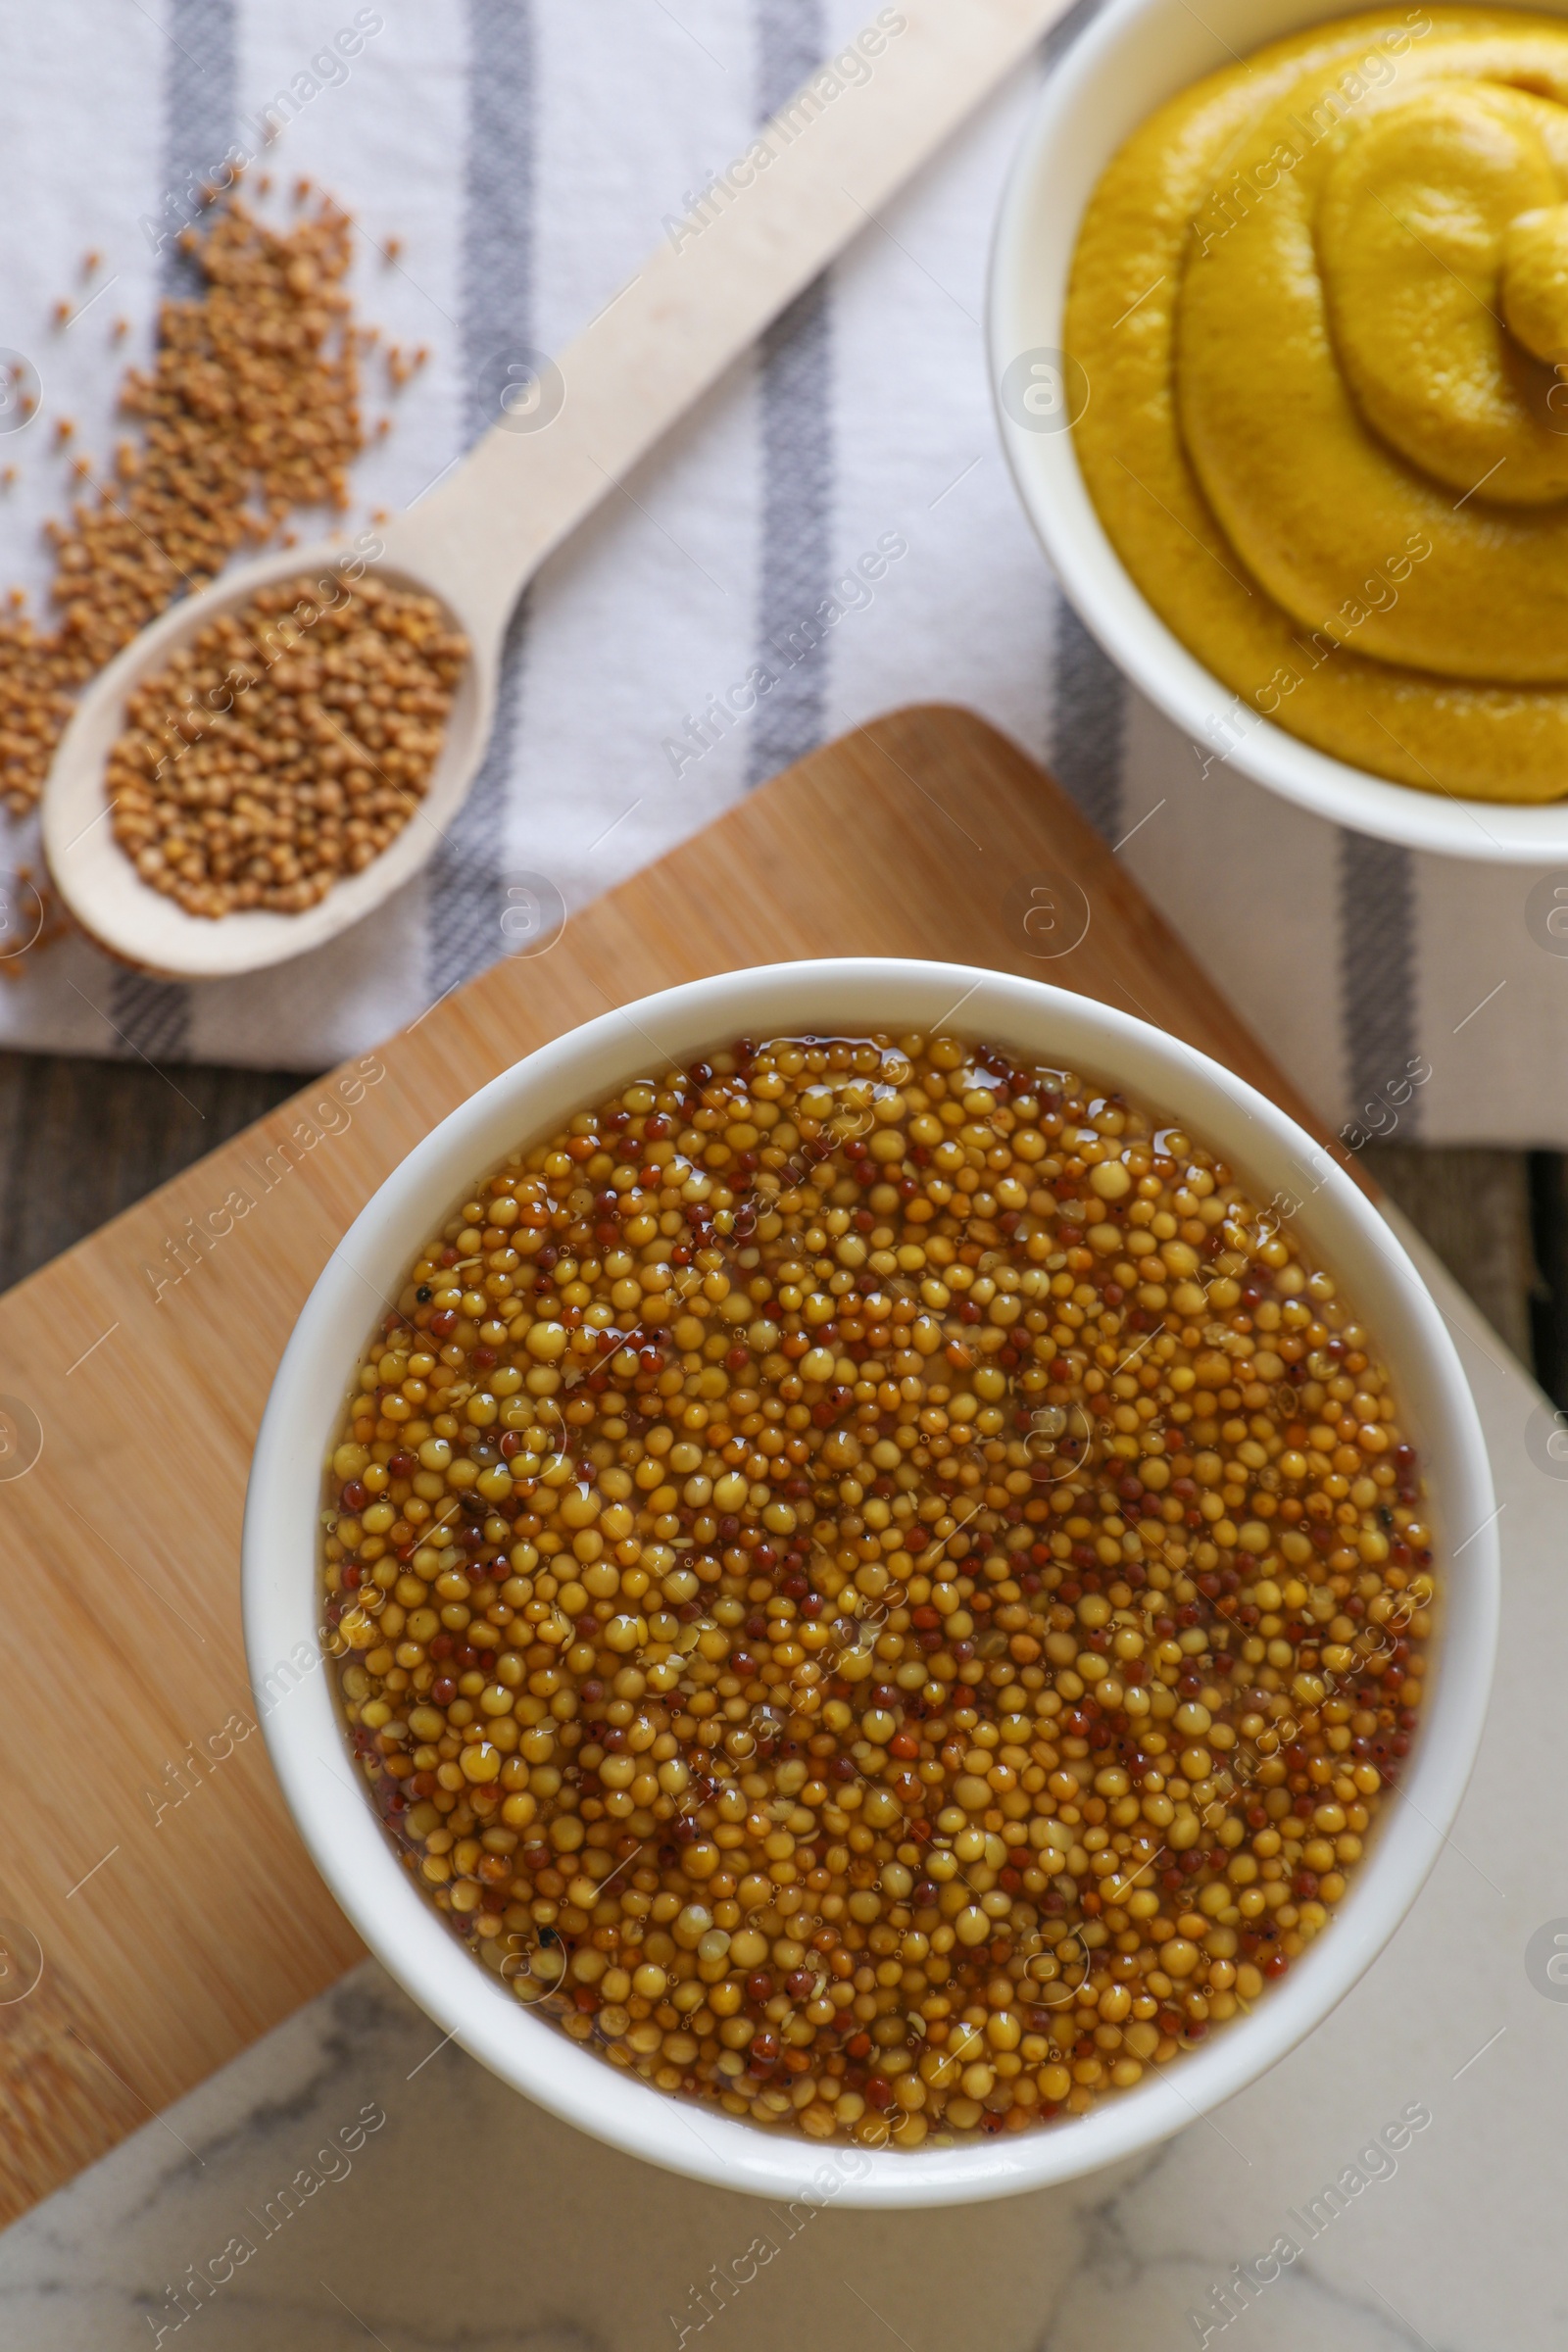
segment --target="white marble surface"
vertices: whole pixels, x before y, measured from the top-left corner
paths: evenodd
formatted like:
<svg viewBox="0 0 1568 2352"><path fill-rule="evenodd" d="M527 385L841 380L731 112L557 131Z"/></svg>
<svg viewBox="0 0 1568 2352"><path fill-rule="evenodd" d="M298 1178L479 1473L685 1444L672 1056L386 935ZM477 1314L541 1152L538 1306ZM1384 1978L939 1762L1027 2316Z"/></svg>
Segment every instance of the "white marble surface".
<svg viewBox="0 0 1568 2352"><path fill-rule="evenodd" d="M1230 2352L1559 2351L1568 2338L1568 2283L1559 2249L1568 1998L1547 1997L1527 1975L1526 1947L1538 1928L1568 1916L1568 1824L1559 1746L1567 1600L1568 1484L1541 1465L1539 1395L1445 1276L1431 1272L1475 1382L1503 1503L1504 1611L1498 1681L1482 1758L1453 1838L1416 1908L1383 1958L1324 2027L1267 2079L1148 2158L1071 2186L996 2205L908 2217L824 2210L788 2225L749 2199L695 2187L616 2155L536 2111L449 2046L370 1963L0 2237L0 2342L8 2352L120 2352L160 2343L182 2352L342 2352L373 2342L390 2352L1166 2352L1203 2340L1192 2314L1209 2305L1207 2342ZM1431 2116L1396 2156L1368 2155L1362 2184L1314 2233L1304 2209L1409 2107ZM1283 2232L1301 2249L1221 2328L1209 2299L1235 2265L1264 2256ZM170 2292L239 2234L256 2248L188 2319ZM750 2278L704 2325L694 2289L735 2261ZM302 2174L317 2185L280 2221L277 2193ZM778 2241L764 2262L745 2254L763 2231Z"/></svg>

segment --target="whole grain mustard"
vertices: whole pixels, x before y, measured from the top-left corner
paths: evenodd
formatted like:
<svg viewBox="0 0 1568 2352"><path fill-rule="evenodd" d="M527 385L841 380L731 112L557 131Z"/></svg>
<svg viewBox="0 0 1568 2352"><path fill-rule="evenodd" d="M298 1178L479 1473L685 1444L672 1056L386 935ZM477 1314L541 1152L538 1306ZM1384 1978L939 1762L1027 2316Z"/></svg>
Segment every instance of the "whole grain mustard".
<svg viewBox="0 0 1568 2352"><path fill-rule="evenodd" d="M326 1618L357 1764L412 1878L514 1997L612 2067L763 2128L871 2146L949 2146L1080 2116L1226 2029L1331 1926L1418 1729L1435 1583L1419 1468L1376 1345L1282 1202L1263 1204L1201 1142L1084 1076L947 1035L752 1039L633 1083L482 1177L427 1238L366 1352L331 1443L322 1559Z"/></svg>

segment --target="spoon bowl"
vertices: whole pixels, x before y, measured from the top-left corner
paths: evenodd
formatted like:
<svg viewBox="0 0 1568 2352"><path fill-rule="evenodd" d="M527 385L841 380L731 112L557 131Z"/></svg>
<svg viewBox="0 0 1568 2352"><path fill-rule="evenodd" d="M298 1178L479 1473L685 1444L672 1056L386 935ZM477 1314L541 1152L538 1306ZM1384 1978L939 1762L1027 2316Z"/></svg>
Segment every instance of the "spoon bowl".
<svg viewBox="0 0 1568 2352"><path fill-rule="evenodd" d="M165 612L127 645L86 689L55 755L42 810L43 847L52 878L74 919L97 944L122 960L161 977L213 980L261 969L323 945L363 919L416 872L438 845L465 799L485 749L495 707L501 629L493 614L447 589L399 555L413 535L412 518L383 532L373 562L376 578L389 586L438 597L450 627L463 631L471 646L428 787L392 842L364 870L343 876L314 906L298 913L243 908L215 919L189 913L173 899L146 885L114 835L104 781L108 755L124 726L127 704L137 687L214 619L244 609L262 589L298 577L348 588L369 565L339 544L272 551L246 564Z"/></svg>

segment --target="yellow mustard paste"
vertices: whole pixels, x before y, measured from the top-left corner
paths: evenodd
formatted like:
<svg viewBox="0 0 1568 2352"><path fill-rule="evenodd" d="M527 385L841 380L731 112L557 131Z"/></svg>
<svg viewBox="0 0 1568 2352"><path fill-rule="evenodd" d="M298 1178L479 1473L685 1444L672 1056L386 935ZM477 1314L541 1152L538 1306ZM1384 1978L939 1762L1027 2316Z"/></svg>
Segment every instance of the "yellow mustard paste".
<svg viewBox="0 0 1568 2352"><path fill-rule="evenodd" d="M1568 22L1492 9L1418 10L1343 19L1272 46L1189 90L1140 128L1104 173L1088 210L1075 256L1063 341L1088 377L1089 403L1074 428L1081 467L1098 513L1132 578L1176 635L1252 711L1348 762L1416 788L1526 804L1568 792Z"/></svg>

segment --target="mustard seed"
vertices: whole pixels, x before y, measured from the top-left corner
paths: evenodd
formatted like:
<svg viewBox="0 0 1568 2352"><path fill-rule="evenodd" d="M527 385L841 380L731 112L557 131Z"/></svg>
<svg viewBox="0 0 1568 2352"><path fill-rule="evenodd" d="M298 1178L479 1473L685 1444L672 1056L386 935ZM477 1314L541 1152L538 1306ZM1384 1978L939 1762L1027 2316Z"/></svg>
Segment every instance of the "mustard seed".
<svg viewBox="0 0 1568 2352"><path fill-rule="evenodd" d="M126 370L120 405L141 427L140 445L122 444L112 480L74 507L70 525L52 525L55 623L44 629L24 617L0 621L0 797L15 814L37 800L76 690L176 596L208 582L247 541L267 540L294 508L347 506L346 466L362 450L356 338L341 281L351 261L350 220L327 201L284 236L267 229L236 200L224 199L187 239L207 282L199 298L163 304L154 371ZM54 428L59 445L69 444L75 426L62 417Z"/></svg>
<svg viewBox="0 0 1568 2352"><path fill-rule="evenodd" d="M428 787L468 648L433 599L364 578L356 581L297 579L261 592L244 611L216 619L129 698L125 728L110 751L106 774L114 833L143 880L193 914L215 918L243 907L298 912L319 902L335 881L368 865L406 825Z"/></svg>

